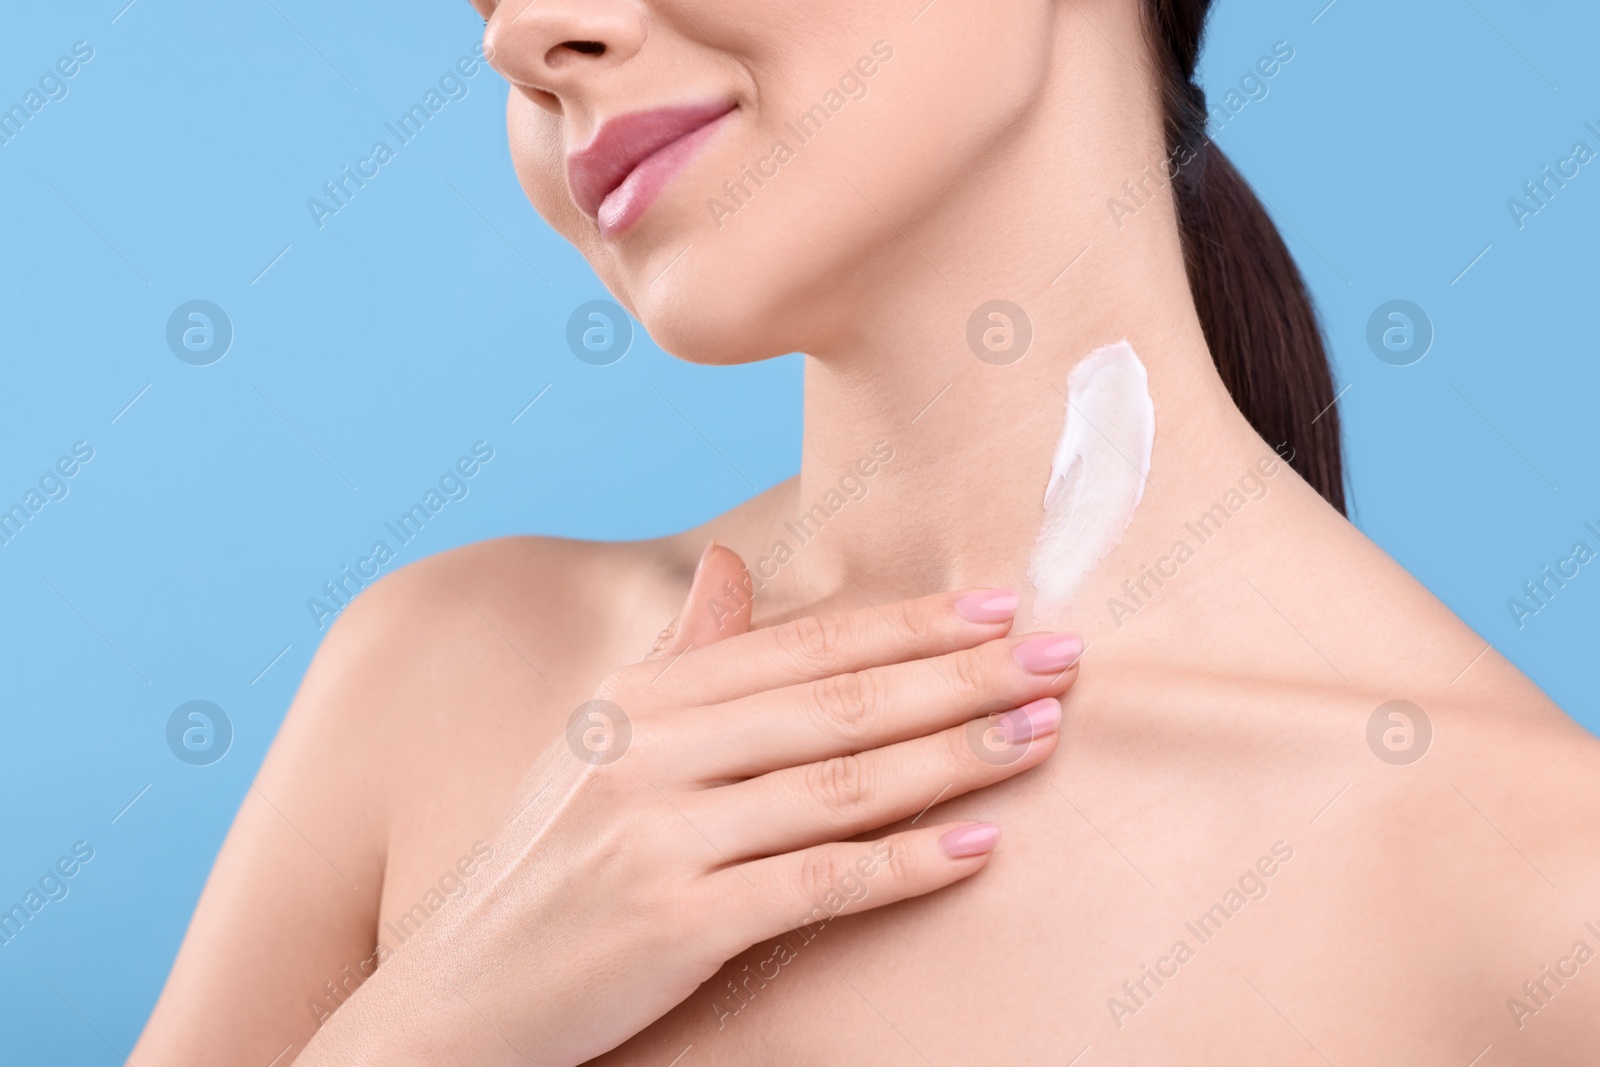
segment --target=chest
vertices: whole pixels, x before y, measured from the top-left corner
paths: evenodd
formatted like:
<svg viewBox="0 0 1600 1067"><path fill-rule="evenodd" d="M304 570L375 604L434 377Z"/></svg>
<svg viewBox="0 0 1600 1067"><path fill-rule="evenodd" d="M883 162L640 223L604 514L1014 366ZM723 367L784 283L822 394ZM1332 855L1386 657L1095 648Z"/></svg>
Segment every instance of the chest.
<svg viewBox="0 0 1600 1067"><path fill-rule="evenodd" d="M615 1067L711 1064L996 1064L1426 1062L1442 1046L1467 1045L1461 1063L1495 1040L1510 1041L1504 1003L1524 976L1485 965L1485 939L1463 936L1464 926L1490 917L1508 945L1562 941L1546 914L1518 906L1520 890L1497 853L1466 839L1445 782L1396 786L1358 758L1303 754L1340 751L1332 741L1308 746L1255 730L1246 719L1199 737L1128 709L1100 710L1092 682L1072 696L1062 750L1049 763L1010 782L937 806L926 819L990 819L1004 827L1002 846L980 876L934 896L809 927L751 947L662 1019L597 1062ZM493 723L440 752L435 781L416 790L433 800L397 823L379 930L402 938L454 892L472 892L471 873L458 874L479 841L488 841L523 771L542 746L560 742L564 718L554 714ZM511 702L508 693L476 693L480 708ZM586 695L582 681L562 698L576 706Z"/></svg>

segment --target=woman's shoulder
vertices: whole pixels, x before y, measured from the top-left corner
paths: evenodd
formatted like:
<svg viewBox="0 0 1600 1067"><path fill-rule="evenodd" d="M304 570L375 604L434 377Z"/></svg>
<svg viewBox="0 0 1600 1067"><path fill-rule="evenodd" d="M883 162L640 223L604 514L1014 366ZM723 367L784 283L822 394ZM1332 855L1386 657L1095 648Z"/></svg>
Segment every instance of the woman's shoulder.
<svg viewBox="0 0 1600 1067"><path fill-rule="evenodd" d="M333 621L277 734L222 850L160 1009L163 1018L200 1017L219 1034L272 1024L309 1039L313 1008L319 1019L336 1004L333 982L369 972L378 921L411 921L417 902L437 895L440 877L492 836L513 791L538 750L560 736L567 715L591 693L596 678L650 649L654 633L672 616L675 583L686 585L695 560L682 538L611 544L543 537L507 537L442 552L397 570L361 589ZM210 980L238 958L252 961L237 983ZM169 1042L178 1031L170 1021L159 1028Z"/></svg>
<svg viewBox="0 0 1600 1067"><path fill-rule="evenodd" d="M747 539L752 523L792 488L782 483L697 526L665 537L623 541L596 541L553 536L506 536L453 548L407 565L364 588L330 627L317 660L334 666L397 664L411 669L493 637L527 648L527 659L536 663L542 654L556 671L565 663L586 662L590 652L624 657L610 661L611 667L636 660L649 651L661 629L676 615L704 545L713 538L736 544Z"/></svg>
<svg viewBox="0 0 1600 1067"><path fill-rule="evenodd" d="M642 541L604 542L545 536L508 536L447 550L405 566L362 590L332 625L307 679L321 672L359 672L371 686L427 684L430 678L452 675L463 661L510 656L507 669L553 686L591 659L618 656L638 658L648 652L656 633L672 618L697 558L686 534Z"/></svg>
<svg viewBox="0 0 1600 1067"><path fill-rule="evenodd" d="M683 534L654 539L610 542L537 535L506 536L460 546L420 559L378 580L356 597L339 623L348 628L409 629L451 619L480 600L503 606L533 623L570 623L575 614L585 618L602 616L618 605L617 586L640 591L657 584L670 584L696 562Z"/></svg>
<svg viewBox="0 0 1600 1067"><path fill-rule="evenodd" d="M626 541L594 541L552 536L507 536L450 549L402 567L363 588L331 624L279 734L276 749L298 749L297 737L320 749L353 743L376 775L393 779L415 771L435 775L464 770L450 765L450 753L468 760L491 758L481 746L464 740L448 753L439 749L438 738L469 730L500 745L499 755L511 759L544 741L611 671L645 657L682 606L696 563L708 539L739 538L753 507L764 507L771 490L689 530L656 538Z"/></svg>
<svg viewBox="0 0 1600 1067"><path fill-rule="evenodd" d="M383 907L412 893L412 877L449 865L467 843L490 834L503 807L538 751L559 737L567 718L588 699L607 673L647 654L680 605L696 560L681 537L611 543L531 536L506 537L447 550L400 568L362 590L329 629L278 733L258 780L270 796L302 792L310 782L341 782L338 821L350 823L347 836L371 843L369 864L382 868Z"/></svg>

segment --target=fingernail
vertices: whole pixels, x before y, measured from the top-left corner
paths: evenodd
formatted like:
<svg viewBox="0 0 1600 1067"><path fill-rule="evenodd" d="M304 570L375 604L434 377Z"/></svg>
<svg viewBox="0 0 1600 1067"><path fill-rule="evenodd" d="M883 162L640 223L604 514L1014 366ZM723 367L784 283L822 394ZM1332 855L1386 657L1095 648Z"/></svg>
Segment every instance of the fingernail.
<svg viewBox="0 0 1600 1067"><path fill-rule="evenodd" d="M1082 640L1077 634L1059 633L1030 639L1017 647L1014 651L1015 660L1027 671L1040 674L1056 673L1066 669L1078 659L1083 650Z"/></svg>
<svg viewBox="0 0 1600 1067"><path fill-rule="evenodd" d="M1006 621L1013 617L1019 606L1019 597L1010 589L993 589L967 595L956 601L954 606L957 613L968 621L976 623L996 623Z"/></svg>
<svg viewBox="0 0 1600 1067"><path fill-rule="evenodd" d="M1003 738L1008 745L1023 745L1036 738L1048 736L1059 728L1062 716L1061 705L1056 698L1046 697L1002 714L998 718Z"/></svg>
<svg viewBox="0 0 1600 1067"><path fill-rule="evenodd" d="M941 846L950 858L965 858L984 854L993 850L1000 837L1000 829L996 824L980 822L946 832L940 839Z"/></svg>
<svg viewBox="0 0 1600 1067"><path fill-rule="evenodd" d="M714 548L719 544L715 539L708 541L696 565L694 573L696 577Z"/></svg>

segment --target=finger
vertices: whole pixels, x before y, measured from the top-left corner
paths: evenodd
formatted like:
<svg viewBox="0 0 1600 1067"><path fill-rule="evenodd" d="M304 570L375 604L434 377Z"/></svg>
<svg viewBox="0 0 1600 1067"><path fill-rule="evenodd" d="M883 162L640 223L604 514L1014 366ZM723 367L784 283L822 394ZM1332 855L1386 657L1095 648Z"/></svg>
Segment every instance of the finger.
<svg viewBox="0 0 1600 1067"><path fill-rule="evenodd" d="M950 799L1016 775L1043 762L1057 747L1062 711L1058 699L1046 697L1019 708L978 719L931 735L851 755L776 771L744 781L693 793L680 802L686 816L724 856L735 860L765 856L855 836L921 813L936 801Z"/></svg>
<svg viewBox="0 0 1600 1067"><path fill-rule="evenodd" d="M809 933L837 916L862 912L940 889L982 870L999 839L999 828L991 823L967 822L924 828L891 835L876 842L829 843L800 851L756 860L719 871L711 877L719 899L744 899L748 904L732 919L730 933L745 946L792 931Z"/></svg>
<svg viewBox="0 0 1600 1067"><path fill-rule="evenodd" d="M710 704L864 668L943 654L1004 635L1009 631L1019 598L1009 588L944 593L877 607L805 617L754 631L689 652L673 669L652 682L652 694L663 700ZM707 614L719 617L735 608L741 590L724 582L713 590L720 596L720 606L706 608Z"/></svg>
<svg viewBox="0 0 1600 1067"><path fill-rule="evenodd" d="M697 564L683 608L659 638L647 661L675 659L690 651L748 631L753 607L752 582L741 558L731 549L713 540L708 543ZM739 591L739 596L728 596L724 590Z"/></svg>
<svg viewBox="0 0 1600 1067"><path fill-rule="evenodd" d="M675 742L681 746L680 767L689 777L715 781L744 778L873 749L933 733L993 712L1017 708L1045 696L1060 696L1076 681L1082 642L1075 634L1044 634L1003 638L941 656L846 673L703 708L683 718Z"/></svg>

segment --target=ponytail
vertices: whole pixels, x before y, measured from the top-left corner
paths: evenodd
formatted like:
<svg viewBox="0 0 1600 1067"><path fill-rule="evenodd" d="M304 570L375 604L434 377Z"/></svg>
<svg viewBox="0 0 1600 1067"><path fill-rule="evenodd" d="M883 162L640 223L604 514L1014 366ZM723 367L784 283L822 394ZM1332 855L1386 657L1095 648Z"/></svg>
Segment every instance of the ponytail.
<svg viewBox="0 0 1600 1067"><path fill-rule="evenodd" d="M1297 266L1259 199L1220 149L1206 137L1207 111L1204 94L1192 81L1211 0L1147 0L1156 37L1154 52L1161 79L1167 148L1179 165L1173 185L1189 284L1214 363L1233 400L1257 432L1289 461L1292 467L1338 511L1346 512L1340 428L1330 369L1316 313Z"/></svg>

